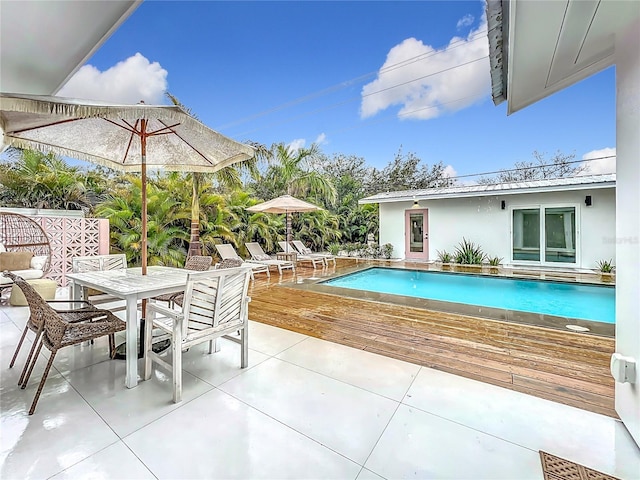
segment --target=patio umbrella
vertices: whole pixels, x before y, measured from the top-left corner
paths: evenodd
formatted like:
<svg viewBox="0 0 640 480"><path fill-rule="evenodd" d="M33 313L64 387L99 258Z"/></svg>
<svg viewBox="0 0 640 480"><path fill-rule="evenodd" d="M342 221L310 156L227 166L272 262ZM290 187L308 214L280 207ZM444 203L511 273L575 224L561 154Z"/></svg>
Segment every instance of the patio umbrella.
<svg viewBox="0 0 640 480"><path fill-rule="evenodd" d="M0 127L3 133L3 149L10 146L40 150L91 162L127 172L141 172L142 186L142 268L145 275L147 268L147 250L146 173L148 167L174 171L201 172L214 172L237 162L252 158L254 154L252 147L239 143L212 130L190 116L180 106L152 105L114 105L101 102L57 97L0 93Z"/></svg>
<svg viewBox="0 0 640 480"><path fill-rule="evenodd" d="M277 213L284 213L286 217L286 249L288 250L291 239L291 229L289 213L315 211L322 210L322 208L308 202L299 199L290 195L283 195L276 198L256 205L246 209L252 212Z"/></svg>

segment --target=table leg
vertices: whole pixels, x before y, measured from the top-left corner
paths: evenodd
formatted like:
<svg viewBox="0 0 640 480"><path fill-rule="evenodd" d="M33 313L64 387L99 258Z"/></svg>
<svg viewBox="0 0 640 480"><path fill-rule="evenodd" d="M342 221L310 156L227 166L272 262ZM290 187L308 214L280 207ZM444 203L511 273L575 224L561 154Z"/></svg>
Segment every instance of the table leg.
<svg viewBox="0 0 640 480"><path fill-rule="evenodd" d="M125 385L129 388L133 388L137 386L138 380L138 332L137 309L137 298L126 298L126 374Z"/></svg>
<svg viewBox="0 0 640 480"><path fill-rule="evenodd" d="M77 301L82 300L82 296L83 287L79 285L72 281L71 286L71 299Z"/></svg>

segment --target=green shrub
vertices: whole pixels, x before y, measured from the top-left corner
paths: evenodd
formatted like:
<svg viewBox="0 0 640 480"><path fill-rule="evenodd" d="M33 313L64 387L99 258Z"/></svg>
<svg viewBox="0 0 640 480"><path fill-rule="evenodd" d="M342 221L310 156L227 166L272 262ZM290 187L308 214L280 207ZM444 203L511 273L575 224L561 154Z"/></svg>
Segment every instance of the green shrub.
<svg viewBox="0 0 640 480"><path fill-rule="evenodd" d="M451 263L453 259L453 256L449 253L445 251L437 251L438 261L442 262L443 263Z"/></svg>
<svg viewBox="0 0 640 480"><path fill-rule="evenodd" d="M330 254L335 255L333 256L338 255L341 249L341 245L338 243L330 243L327 248Z"/></svg>
<svg viewBox="0 0 640 480"><path fill-rule="evenodd" d="M504 258L500 257L494 256L496 257L488 257L487 260L490 266L499 266Z"/></svg>
<svg viewBox="0 0 640 480"><path fill-rule="evenodd" d="M463 240L456 248L454 254L455 262L459 264L474 265L481 265L485 258L485 254L480 247L469 241L463 238Z"/></svg>
<svg viewBox="0 0 640 480"><path fill-rule="evenodd" d="M387 259L391 259L393 251L393 246L391 243L387 243L381 246L381 254L383 258Z"/></svg>
<svg viewBox="0 0 640 480"><path fill-rule="evenodd" d="M615 271L615 267L613 263L613 260L609 259L611 260L601 260L597 262L597 270L602 273L612 273Z"/></svg>

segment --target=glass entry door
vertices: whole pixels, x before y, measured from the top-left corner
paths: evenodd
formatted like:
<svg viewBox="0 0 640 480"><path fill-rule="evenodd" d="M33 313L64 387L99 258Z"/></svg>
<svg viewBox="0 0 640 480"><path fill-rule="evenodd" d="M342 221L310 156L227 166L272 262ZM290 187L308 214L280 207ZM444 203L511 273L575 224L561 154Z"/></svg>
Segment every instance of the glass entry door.
<svg viewBox="0 0 640 480"><path fill-rule="evenodd" d="M405 211L405 259L428 260L429 256L428 239L428 209L413 209Z"/></svg>

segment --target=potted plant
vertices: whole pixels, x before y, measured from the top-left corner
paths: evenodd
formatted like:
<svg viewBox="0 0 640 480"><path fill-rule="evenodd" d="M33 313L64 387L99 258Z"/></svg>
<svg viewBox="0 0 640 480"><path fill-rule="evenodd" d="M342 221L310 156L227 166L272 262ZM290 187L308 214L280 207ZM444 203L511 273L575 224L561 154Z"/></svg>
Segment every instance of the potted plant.
<svg viewBox="0 0 640 480"><path fill-rule="evenodd" d="M463 238L463 240L456 248L454 255L455 263L460 264L457 268L461 271L474 272L482 272L482 264L485 259L486 255L479 246L474 243Z"/></svg>
<svg viewBox="0 0 640 480"><path fill-rule="evenodd" d="M441 265L442 270L450 270L451 268L451 263L453 260L453 255L446 251L437 251L438 261L441 262L442 266Z"/></svg>
<svg viewBox="0 0 640 480"><path fill-rule="evenodd" d="M498 274L499 272L499 267L503 259L504 258L500 257L495 256L488 258L489 270L490 274Z"/></svg>
<svg viewBox="0 0 640 480"><path fill-rule="evenodd" d="M613 264L613 260L609 259L610 260L601 260L597 262L597 269L600 273L601 278L603 281L610 282L613 280L615 269L615 265Z"/></svg>

